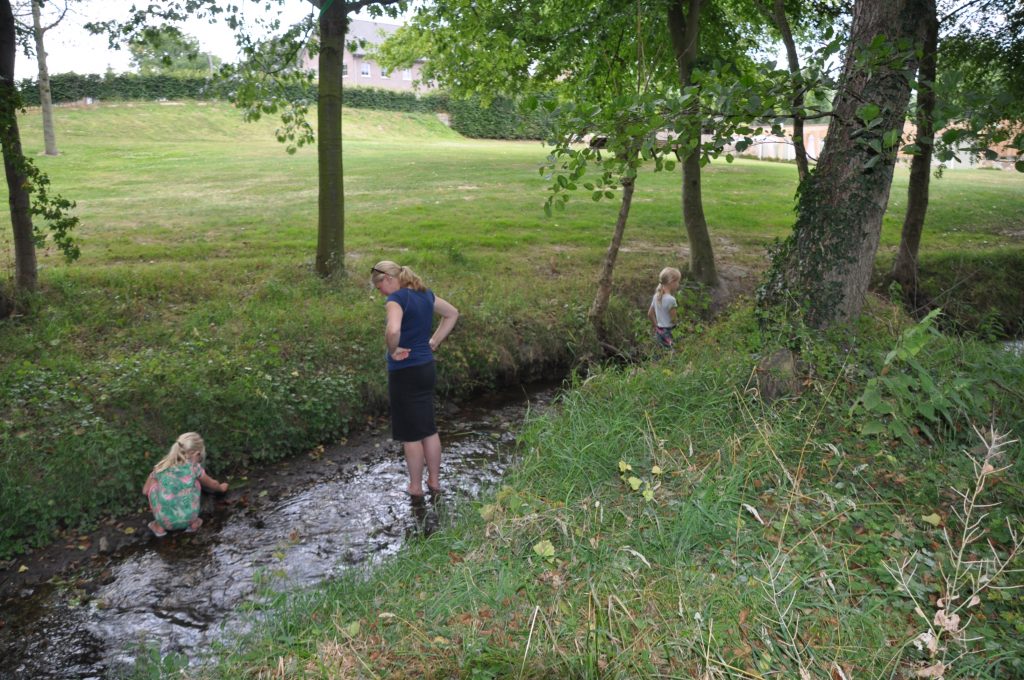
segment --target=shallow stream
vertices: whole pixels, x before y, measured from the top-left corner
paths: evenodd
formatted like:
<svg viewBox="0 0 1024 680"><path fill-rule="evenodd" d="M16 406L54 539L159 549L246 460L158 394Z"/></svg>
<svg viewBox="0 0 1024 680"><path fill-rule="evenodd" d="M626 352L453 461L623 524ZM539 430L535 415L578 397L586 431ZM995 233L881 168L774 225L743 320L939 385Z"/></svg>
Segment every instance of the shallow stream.
<svg viewBox="0 0 1024 680"><path fill-rule="evenodd" d="M131 668L139 654L184 655L194 664L201 662L205 650L246 624L236 608L258 597L262 586L278 590L317 584L355 565L368 565L396 552L410 534L428 534L451 519L458 504L498 482L515 455L515 436L528 411L546 408L557 392L554 386L525 390L521 388L487 396L438 418L443 444L442 482L446 492L434 501L414 502L404 493L407 481L400 445L390 440L384 423L342 444L290 460L264 471L264 477L281 481L274 485L247 480L228 480L233 486L225 498L204 497L204 526L196 534L172 534L162 540L142 533L145 521L139 518L139 539L116 549L89 576L67 576L27 590L3 603L0 637L0 678L112 678Z"/></svg>

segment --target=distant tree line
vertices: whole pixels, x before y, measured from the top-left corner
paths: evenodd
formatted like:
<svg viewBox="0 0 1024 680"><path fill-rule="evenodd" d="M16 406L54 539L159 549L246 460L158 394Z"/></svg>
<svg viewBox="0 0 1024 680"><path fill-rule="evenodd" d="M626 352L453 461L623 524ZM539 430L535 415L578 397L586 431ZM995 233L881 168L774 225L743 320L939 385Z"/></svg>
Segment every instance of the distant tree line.
<svg viewBox="0 0 1024 680"><path fill-rule="evenodd" d="M344 102L345 107L416 113L447 113L452 128L466 137L496 139L544 139L550 134L550 127L542 108L531 114L524 114L514 101L500 96L484 106L479 98L456 99L443 92L431 92L418 96L413 92L354 87L345 89ZM87 98L104 101L148 100L152 101L189 99L204 100L229 98L228 84L202 77L181 77L162 74L143 75L135 74L87 74L65 73L50 76L51 94L53 103L75 103ZM24 79L18 84L25 106L40 106L38 82L33 79ZM295 98L303 94L313 103L318 96L314 88L299 92L301 86L295 85Z"/></svg>

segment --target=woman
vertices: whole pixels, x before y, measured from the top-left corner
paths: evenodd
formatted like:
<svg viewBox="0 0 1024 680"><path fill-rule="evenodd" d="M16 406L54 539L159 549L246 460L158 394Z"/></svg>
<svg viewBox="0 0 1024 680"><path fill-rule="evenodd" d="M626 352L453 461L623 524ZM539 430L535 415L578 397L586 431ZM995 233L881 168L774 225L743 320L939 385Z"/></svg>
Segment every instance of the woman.
<svg viewBox="0 0 1024 680"><path fill-rule="evenodd" d="M371 268L371 282L385 298L388 388L392 425L392 438L402 442L409 475L408 494L415 498L423 498L423 472L425 466L428 472L427 489L432 493L440 492L440 471L441 445L434 416L435 366L433 354L455 326L459 313L453 305L434 295L411 269L389 261L381 261ZM442 319L436 330L431 334L434 313Z"/></svg>

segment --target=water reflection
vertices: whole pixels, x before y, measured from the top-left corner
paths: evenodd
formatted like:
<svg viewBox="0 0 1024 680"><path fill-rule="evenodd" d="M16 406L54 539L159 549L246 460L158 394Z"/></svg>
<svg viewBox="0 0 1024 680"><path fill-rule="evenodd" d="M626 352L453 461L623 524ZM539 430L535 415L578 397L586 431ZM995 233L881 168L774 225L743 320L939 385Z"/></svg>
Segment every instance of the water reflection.
<svg viewBox="0 0 1024 680"><path fill-rule="evenodd" d="M514 432L527 410L550 403L553 387L497 402L478 401L473 409L442 420L444 494L414 500L405 494L406 474L400 447L382 434L368 438L355 457L351 451L330 450L323 458L323 475L305 488L294 488L271 502L204 511L204 526L197 534L173 534L125 549L90 596L55 587L41 588L32 596L4 606L7 625L0 629L0 678L110 678L132 663L143 647L158 648L161 655L181 653L193 661L210 652L226 631L241 632L244 620L235 610L240 603L258 601L264 591L316 584L356 564L372 564L396 552L407 538L432 534L448 522L460 500L477 497L482 489L497 482L514 456Z"/></svg>

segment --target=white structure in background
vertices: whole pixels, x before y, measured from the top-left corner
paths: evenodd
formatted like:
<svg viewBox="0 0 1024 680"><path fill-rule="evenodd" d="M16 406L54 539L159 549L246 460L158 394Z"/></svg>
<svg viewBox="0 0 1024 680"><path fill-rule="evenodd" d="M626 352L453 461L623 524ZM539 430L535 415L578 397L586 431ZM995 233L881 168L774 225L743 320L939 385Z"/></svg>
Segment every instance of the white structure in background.
<svg viewBox="0 0 1024 680"><path fill-rule="evenodd" d="M753 157L762 160L795 161L795 148L792 141L792 128L788 126L784 129L787 136L781 137L767 133L751 137L755 143L740 153L731 146L726 147L725 152L749 158ZM973 158L967 151L960 155L960 160L952 160L945 162L945 166L951 169L964 168L987 167L1012 170L1014 166L1014 158L1009 155L1009 149L1003 146L999 160L989 160ZM804 124L804 141L809 160L813 164L820 157L824 144L828 128L826 124ZM904 130L904 140L912 140L916 131L914 124L906 123ZM901 154L899 158L900 163L909 165L912 155ZM938 166L941 162L933 158L932 164Z"/></svg>
<svg viewBox="0 0 1024 680"><path fill-rule="evenodd" d="M424 60L420 59L410 68L392 72L385 69L367 56L367 48L377 45L398 29L397 25L354 19L350 21L343 58L342 75L344 86L371 87L394 90L413 91L413 81L421 79L421 66ZM303 54L303 68L318 71L318 56L310 57ZM355 41L365 41L366 47L360 46L355 52L349 51L349 44ZM434 85L421 83L418 89L425 90L434 89Z"/></svg>

